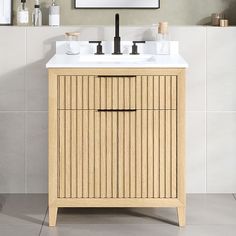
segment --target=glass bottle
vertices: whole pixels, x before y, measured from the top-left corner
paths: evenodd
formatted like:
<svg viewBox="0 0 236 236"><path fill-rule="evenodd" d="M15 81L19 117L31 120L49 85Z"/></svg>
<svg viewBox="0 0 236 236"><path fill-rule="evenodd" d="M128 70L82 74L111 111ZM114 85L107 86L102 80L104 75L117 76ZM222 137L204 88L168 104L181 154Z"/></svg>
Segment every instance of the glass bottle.
<svg viewBox="0 0 236 236"><path fill-rule="evenodd" d="M52 4L49 8L49 26L59 26L60 24L60 6L56 5L56 4L55 0L52 0Z"/></svg>
<svg viewBox="0 0 236 236"><path fill-rule="evenodd" d="M35 26L42 26L42 13L40 9L40 5L39 0L36 0L34 8L32 15L32 25Z"/></svg>
<svg viewBox="0 0 236 236"><path fill-rule="evenodd" d="M29 11L26 5L26 0L21 0L21 3L17 10L17 25L21 25L19 26L23 25L22 26L30 24L29 23Z"/></svg>
<svg viewBox="0 0 236 236"><path fill-rule="evenodd" d="M170 53L170 41L168 29L168 22L160 22L158 27L157 44L157 54L164 55L166 55Z"/></svg>

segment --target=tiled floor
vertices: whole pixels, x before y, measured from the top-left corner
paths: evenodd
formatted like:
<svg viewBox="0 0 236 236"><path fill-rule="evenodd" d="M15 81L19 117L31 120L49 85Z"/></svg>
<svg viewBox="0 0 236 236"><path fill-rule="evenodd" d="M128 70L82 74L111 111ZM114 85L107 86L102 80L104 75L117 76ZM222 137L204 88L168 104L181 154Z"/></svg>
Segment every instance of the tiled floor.
<svg viewBox="0 0 236 236"><path fill-rule="evenodd" d="M187 196L187 226L181 229L177 225L177 218L175 209L123 209L60 209L56 228L48 228L47 207L47 195L33 194L35 195L0 195L0 236L32 236L36 235L49 236L88 236L93 235L100 236L119 236L117 235L142 236L156 235L165 236L236 236L236 195L230 194L225 195L219 194L210 194L206 195L198 194L192 194Z"/></svg>

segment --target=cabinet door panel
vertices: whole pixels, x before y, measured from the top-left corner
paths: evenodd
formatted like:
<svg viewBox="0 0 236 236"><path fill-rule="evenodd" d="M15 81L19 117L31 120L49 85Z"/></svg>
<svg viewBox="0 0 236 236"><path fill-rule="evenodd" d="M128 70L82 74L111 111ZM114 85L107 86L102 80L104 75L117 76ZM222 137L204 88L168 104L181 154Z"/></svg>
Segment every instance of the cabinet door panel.
<svg viewBox="0 0 236 236"><path fill-rule="evenodd" d="M59 135L58 158L59 179L58 180L58 197L63 198L150 198L176 198L177 166L177 142L176 111L166 110L139 110L135 112L101 112L86 110L63 110L58 112L59 119L58 128Z"/></svg>

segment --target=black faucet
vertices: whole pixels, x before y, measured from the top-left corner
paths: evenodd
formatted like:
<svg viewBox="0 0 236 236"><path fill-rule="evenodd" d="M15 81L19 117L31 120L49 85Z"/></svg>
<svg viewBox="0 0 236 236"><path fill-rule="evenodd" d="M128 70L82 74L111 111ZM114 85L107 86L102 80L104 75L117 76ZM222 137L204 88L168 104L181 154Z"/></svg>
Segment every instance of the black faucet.
<svg viewBox="0 0 236 236"><path fill-rule="evenodd" d="M116 14L115 17L115 30L114 45L114 53L112 54L116 55L120 55L122 54L120 50L120 43L121 39L119 33L119 14Z"/></svg>

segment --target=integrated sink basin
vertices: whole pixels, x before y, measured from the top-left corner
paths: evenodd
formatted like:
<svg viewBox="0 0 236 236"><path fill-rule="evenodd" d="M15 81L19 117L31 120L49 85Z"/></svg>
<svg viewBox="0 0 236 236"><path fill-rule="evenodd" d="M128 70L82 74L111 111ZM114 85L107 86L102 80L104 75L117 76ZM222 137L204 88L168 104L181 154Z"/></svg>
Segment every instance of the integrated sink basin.
<svg viewBox="0 0 236 236"><path fill-rule="evenodd" d="M79 58L79 62L82 63L122 63L142 63L153 62L155 61L155 57L152 55L80 55Z"/></svg>

